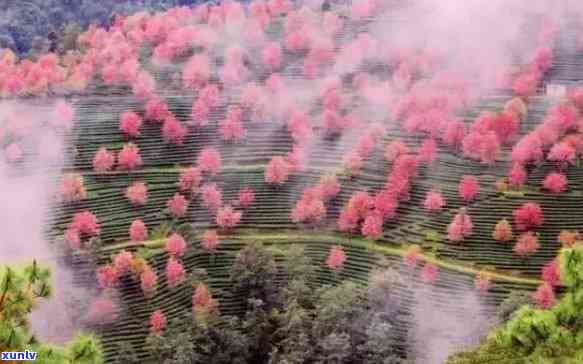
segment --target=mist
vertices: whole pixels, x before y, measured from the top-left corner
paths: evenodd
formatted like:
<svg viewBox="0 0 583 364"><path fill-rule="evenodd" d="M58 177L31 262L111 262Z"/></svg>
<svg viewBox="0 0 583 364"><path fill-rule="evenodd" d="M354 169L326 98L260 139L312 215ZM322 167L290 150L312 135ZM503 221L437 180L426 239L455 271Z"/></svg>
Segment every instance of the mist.
<svg viewBox="0 0 583 364"><path fill-rule="evenodd" d="M73 271L62 262L64 252L46 239L47 222L51 220L52 207L58 199L58 181L65 159L62 153L65 133L63 129L55 126L62 123L53 111L52 102L27 101L8 101L0 103L0 129L9 146L0 153L0 200L2 204L0 211L0 229L2 233L0 240L0 261L4 264L14 265L29 264L35 259L40 265L51 269L52 297L41 302L31 315L32 331L45 341L62 343L72 337L76 328L73 322L74 313L69 298L85 294L83 288L73 285Z"/></svg>

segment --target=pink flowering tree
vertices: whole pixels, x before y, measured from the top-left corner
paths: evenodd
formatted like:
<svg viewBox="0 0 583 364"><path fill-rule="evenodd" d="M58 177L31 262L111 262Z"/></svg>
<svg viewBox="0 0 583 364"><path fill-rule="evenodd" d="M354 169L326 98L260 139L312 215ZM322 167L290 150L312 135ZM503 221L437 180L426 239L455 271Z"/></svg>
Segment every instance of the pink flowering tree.
<svg viewBox="0 0 583 364"><path fill-rule="evenodd" d="M123 275L127 273L131 270L134 260L134 256L131 251L122 250L116 254L113 258L113 265L120 275Z"/></svg>
<svg viewBox="0 0 583 364"><path fill-rule="evenodd" d="M214 214L221 207L223 203L222 191L219 189L215 183L206 183L201 188L201 205L212 213Z"/></svg>
<svg viewBox="0 0 583 364"><path fill-rule="evenodd" d="M187 243L183 237L180 234L174 233L169 237L167 238L165 246L166 251L170 256L179 258L183 256L187 249Z"/></svg>
<svg viewBox="0 0 583 364"><path fill-rule="evenodd" d="M186 278L186 272L181 262L174 258L175 257L170 257L167 262L166 269L166 276L168 284L170 288L174 288L184 282Z"/></svg>
<svg viewBox="0 0 583 364"><path fill-rule="evenodd" d="M144 182L135 182L126 189L125 195L132 205L137 206L141 206L145 205L148 201L148 188Z"/></svg>
<svg viewBox="0 0 583 364"><path fill-rule="evenodd" d="M195 194L198 192L200 184L202 180L201 172L199 168L195 167L190 167L183 170L180 174L178 183L179 189L182 193L188 193Z"/></svg>
<svg viewBox="0 0 583 364"><path fill-rule="evenodd" d="M99 286L103 289L110 288L115 288L119 282L120 274L118 270L113 266L109 265L105 265L98 268L96 273Z"/></svg>
<svg viewBox="0 0 583 364"><path fill-rule="evenodd" d="M143 162L141 157L139 148L133 143L129 143L124 145L122 149L118 155L118 169L122 170L126 170L130 171L138 168L142 166Z"/></svg>
<svg viewBox="0 0 583 364"><path fill-rule="evenodd" d="M568 185L568 181L566 175L556 172L550 172L545 178L543 182L543 188L553 193L557 193L566 192Z"/></svg>
<svg viewBox="0 0 583 364"><path fill-rule="evenodd" d="M377 211L372 211L366 216L363 222L361 231L363 236L373 240L377 240L381 238L383 233L383 218L381 214L376 212Z"/></svg>
<svg viewBox="0 0 583 364"><path fill-rule="evenodd" d="M424 201L423 205L426 210L430 212L440 212L445 207L446 203L444 198L439 190L433 189L427 193L426 197Z"/></svg>
<svg viewBox="0 0 583 364"><path fill-rule="evenodd" d="M150 317L150 331L155 335L161 335L164 331L167 325L167 320L162 310L157 310L153 311Z"/></svg>
<svg viewBox="0 0 583 364"><path fill-rule="evenodd" d="M132 111L128 111L121 114L120 119L120 129L127 137L132 138L138 137L140 134L140 129L143 123L141 117L136 113Z"/></svg>
<svg viewBox="0 0 583 364"><path fill-rule="evenodd" d="M346 259L346 254L341 246L333 246L330 251L326 260L326 264L329 268L335 272L338 272L343 269Z"/></svg>
<svg viewBox="0 0 583 364"><path fill-rule="evenodd" d="M202 173L208 173L213 176L214 176L220 173L222 164L221 161L221 156L217 149L209 147L202 150L198 156L197 161L198 167Z"/></svg>
<svg viewBox="0 0 583 364"><path fill-rule="evenodd" d="M513 249L516 254L521 257L528 257L538 251L540 246L538 240L538 236L533 233L531 230L520 235Z"/></svg>
<svg viewBox="0 0 583 364"><path fill-rule="evenodd" d="M507 242L513 240L513 233L512 228L510 223L507 219L503 219L498 221L491 236L497 241L502 242Z"/></svg>
<svg viewBox="0 0 583 364"><path fill-rule="evenodd" d="M215 252L217 247L219 243L219 238L216 230L206 230L203 235L200 244L202 248L206 251L211 253Z"/></svg>
<svg viewBox="0 0 583 364"><path fill-rule="evenodd" d="M555 305L556 299L554 291L552 286L545 282L538 287L536 291L533 295L533 298L538 306L543 309L548 309Z"/></svg>
<svg viewBox="0 0 583 364"><path fill-rule="evenodd" d="M291 167L287 160L283 157L279 156L274 156L271 160L267 165L265 169L265 182L269 184L282 184L286 182L289 177Z"/></svg>
<svg viewBox="0 0 583 364"><path fill-rule="evenodd" d="M185 197L179 193L175 193L172 198L167 201L167 207L169 212L172 217L177 218L181 218L185 216L189 205L189 201Z"/></svg>
<svg viewBox="0 0 583 364"><path fill-rule="evenodd" d="M146 265L143 269L140 274L140 286L143 293L146 298L151 298L155 293L157 289L158 277L154 270L150 266Z"/></svg>
<svg viewBox="0 0 583 364"><path fill-rule="evenodd" d="M465 202L469 202L475 199L479 193L480 186L478 181L476 177L467 175L462 177L458 187L458 191L461 199Z"/></svg>
<svg viewBox="0 0 583 364"><path fill-rule="evenodd" d="M247 186L240 190L238 196L238 205L243 209L247 208L255 202L255 192L253 188Z"/></svg>
<svg viewBox="0 0 583 364"><path fill-rule="evenodd" d="M192 306L193 314L198 317L203 316L214 313L218 310L218 303L212 296L207 286L203 283L199 283L196 288L193 295L192 300Z"/></svg>
<svg viewBox="0 0 583 364"><path fill-rule="evenodd" d="M529 202L524 204L519 208L513 211L514 221L518 230L521 231L529 230L541 226L544 220L542 210L539 204L533 202Z"/></svg>
<svg viewBox="0 0 583 364"><path fill-rule="evenodd" d="M541 276L542 280L547 283L553 287L558 286L561 282L561 276L559 262L557 257L550 262L546 264L543 268Z"/></svg>
<svg viewBox="0 0 583 364"><path fill-rule="evenodd" d="M448 239L454 242L461 242L467 237L471 235L473 230L473 224L471 218L464 209L461 209L459 213L455 215L454 219L452 221L448 226L447 230L448 234Z"/></svg>
<svg viewBox="0 0 583 364"><path fill-rule="evenodd" d="M82 234L91 237L99 235L101 231L101 227L97 218L94 214L89 211L83 211L75 214L68 228Z"/></svg>
<svg viewBox="0 0 583 364"><path fill-rule="evenodd" d="M311 223L316 224L322 221L326 217L327 211L323 198L322 190L317 187L310 187L305 189L300 200L295 205L291 212L292 221L296 223Z"/></svg>
<svg viewBox="0 0 583 364"><path fill-rule="evenodd" d="M184 143L184 139L187 133L187 129L173 116L167 116L164 120L162 128L162 135L165 142L171 144L180 146Z"/></svg>
<svg viewBox="0 0 583 364"><path fill-rule="evenodd" d="M101 147L96 153L93 159L93 168L95 172L102 173L112 170L115 163L115 155L111 152L108 151L106 147Z"/></svg>
<svg viewBox="0 0 583 364"><path fill-rule="evenodd" d="M82 176L78 174L73 173L69 173L62 176L60 187L60 191L61 199L65 202L74 202L82 200L87 197L87 193L84 184L84 180Z"/></svg>
<svg viewBox="0 0 583 364"><path fill-rule="evenodd" d="M411 245L407 248L403 257L403 261L405 265L409 268L412 268L416 266L422 256L422 250L420 246L415 244Z"/></svg>
<svg viewBox="0 0 583 364"><path fill-rule="evenodd" d="M234 210L232 206L226 205L218 209L215 221L218 226L223 229L228 230L236 227L240 222L242 215L242 213Z"/></svg>
<svg viewBox="0 0 583 364"><path fill-rule="evenodd" d="M148 231L147 227L144 222L140 219L135 219L131 224L129 230L130 239L135 242L139 242L144 241L148 238Z"/></svg>

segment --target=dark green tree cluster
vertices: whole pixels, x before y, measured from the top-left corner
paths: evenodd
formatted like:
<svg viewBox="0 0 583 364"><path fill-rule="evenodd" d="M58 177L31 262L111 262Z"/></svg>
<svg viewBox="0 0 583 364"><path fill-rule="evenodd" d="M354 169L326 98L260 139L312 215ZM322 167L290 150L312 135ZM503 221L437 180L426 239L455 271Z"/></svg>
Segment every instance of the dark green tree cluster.
<svg viewBox="0 0 583 364"><path fill-rule="evenodd" d="M465 364L498 362L503 363L583 363L583 246L579 242L574 247L562 250L560 256L561 278L567 289L566 293L552 308L544 310L535 308L531 305L524 305L515 312L504 326L494 331L481 346L472 351L458 354L449 359L448 364Z"/></svg>
<svg viewBox="0 0 583 364"><path fill-rule="evenodd" d="M23 351L27 350L37 352L36 362L47 364L97 364L103 362L101 348L97 340L89 335L79 335L65 347L60 347L41 343L30 330L29 315L40 299L48 299L51 294L51 288L49 283L50 271L45 268L41 268L35 261L30 265L18 270L7 266L0 268L0 352L9 351Z"/></svg>
<svg viewBox="0 0 583 364"><path fill-rule="evenodd" d="M166 331L160 335L151 335L148 339L150 350L158 362L167 364L194 363L367 363L389 364L401 362L394 352L395 332L385 305L379 303L390 296L397 278L389 269L374 274L369 289L347 280L336 285L315 286L314 282L314 267L300 246L292 246L278 264L269 249L260 244L250 244L239 252L231 272L232 294L242 297L247 302L245 315L234 317L217 313L200 318L190 313L171 321Z"/></svg>

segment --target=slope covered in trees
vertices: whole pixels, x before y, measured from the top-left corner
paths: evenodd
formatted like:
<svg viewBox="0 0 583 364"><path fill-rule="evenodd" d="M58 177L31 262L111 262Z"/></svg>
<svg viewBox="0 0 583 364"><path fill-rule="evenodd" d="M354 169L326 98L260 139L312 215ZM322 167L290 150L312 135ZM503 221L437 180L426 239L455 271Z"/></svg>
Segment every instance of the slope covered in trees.
<svg viewBox="0 0 583 364"><path fill-rule="evenodd" d="M80 33L75 50L62 55L46 54L28 62L5 50L0 55L0 91L7 100L36 96L56 121L49 126L67 138L66 163L48 234L66 254L81 281L99 290L88 310L92 325L102 340L106 362L272 362L379 363L444 361L451 350L477 342L501 303L506 318L517 302L504 300L514 291L523 291L545 313L554 310L564 288L555 258L560 246L572 247L583 227L580 205L582 138L580 88L574 87L559 98L544 97L544 85L553 80L573 46L570 31L556 14L520 4L513 12L502 11L500 2L474 28L440 8L399 7L389 1L359 1L349 5L331 4L330 8L275 0L175 8L159 13L140 12L116 19L109 28L92 26ZM30 153L49 153L28 140L16 111L4 117L2 153L11 168L30 169ZM502 19L517 27L475 43L451 42L461 28L477 33ZM469 52L479 51L474 44L482 44L490 62L467 62ZM420 42L401 20L413 17L426 36Z"/></svg>

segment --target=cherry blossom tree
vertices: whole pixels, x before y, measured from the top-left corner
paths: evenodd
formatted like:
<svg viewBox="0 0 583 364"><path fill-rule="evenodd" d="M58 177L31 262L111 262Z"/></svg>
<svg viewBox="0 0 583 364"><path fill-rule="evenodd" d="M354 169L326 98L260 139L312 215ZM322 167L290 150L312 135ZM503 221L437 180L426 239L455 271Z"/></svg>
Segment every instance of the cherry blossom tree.
<svg viewBox="0 0 583 364"><path fill-rule="evenodd" d="M519 163L513 163L508 176L510 185L515 187L519 187L523 186L526 182L527 178L527 172L523 165Z"/></svg>
<svg viewBox="0 0 583 364"><path fill-rule="evenodd" d="M551 285L545 282L539 286L534 294L533 293L533 298L539 307L544 309L548 309L555 305L556 299L554 291Z"/></svg>
<svg viewBox="0 0 583 364"><path fill-rule="evenodd" d="M76 230L78 233L87 235L88 236L95 236L100 234L101 230L99 222L97 218L94 214L89 211L82 211L74 214L71 224L69 225L69 229Z"/></svg>
<svg viewBox="0 0 583 364"><path fill-rule="evenodd" d="M215 148L209 147L202 150L199 155L197 161L198 167L203 174L207 172L214 176L220 173L221 167L221 156L219 152Z"/></svg>
<svg viewBox="0 0 583 364"><path fill-rule="evenodd" d="M122 149L118 155L118 168L121 170L126 170L130 171L138 168L142 166L143 162L140 155L140 150L134 143L129 143L124 145Z"/></svg>
<svg viewBox="0 0 583 364"><path fill-rule="evenodd" d="M265 182L272 184L282 184L286 182L289 177L290 171L291 166L284 157L278 156L274 156L270 161L266 167L265 172Z"/></svg>
<svg viewBox="0 0 583 364"><path fill-rule="evenodd" d="M242 213L234 210L232 206L226 205L218 209L215 221L220 228L225 229L231 229L237 226L240 222L242 215Z"/></svg>
<svg viewBox="0 0 583 364"><path fill-rule="evenodd" d="M360 173L363 163L362 157L356 152L352 152L348 154L343 158L343 166L348 173L352 177L357 177Z"/></svg>
<svg viewBox="0 0 583 364"><path fill-rule="evenodd" d="M217 211L222 205L222 192L215 183L207 183L201 187L201 193L202 203L201 201L202 206L206 208L213 213Z"/></svg>
<svg viewBox="0 0 583 364"><path fill-rule="evenodd" d="M520 235L516 244L513 249L516 254L522 257L527 257L537 252L540 246L538 241L538 237L531 230Z"/></svg>
<svg viewBox="0 0 583 364"><path fill-rule="evenodd" d="M560 268L558 258L555 258L544 266L542 272L541 277L543 281L547 283L551 286L554 287L560 284L561 280L560 273Z"/></svg>
<svg viewBox="0 0 583 364"><path fill-rule="evenodd" d="M105 265L98 268L96 273L97 275L97 280L100 287L104 289L107 288L112 288L116 287L119 281L120 275L116 268L110 265Z"/></svg>
<svg viewBox="0 0 583 364"><path fill-rule="evenodd" d="M216 230L206 230L203 236L200 244L203 249L208 252L214 252L219 244L218 235Z"/></svg>
<svg viewBox="0 0 583 364"><path fill-rule="evenodd" d="M238 205L243 209L247 208L254 203L255 199L255 192L253 188L247 186L240 190L238 196Z"/></svg>
<svg viewBox="0 0 583 364"><path fill-rule="evenodd" d="M162 132L163 138L166 143L172 144L180 146L184 143L184 139L187 133L187 129L172 115L168 115L164 120L162 128Z"/></svg>
<svg viewBox="0 0 583 364"><path fill-rule="evenodd" d="M181 262L174 258L175 257L170 257L167 262L166 269L166 277L170 288L174 288L184 282L186 278L186 272Z"/></svg>
<svg viewBox="0 0 583 364"><path fill-rule="evenodd" d="M115 158L114 154L108 151L106 147L101 147L97 152L94 157L93 162L93 168L95 172L101 173L109 171L112 169L115 163Z"/></svg>
<svg viewBox="0 0 583 364"><path fill-rule="evenodd" d="M305 189L300 200L296 204L292 210L291 215L292 221L296 223L305 222L317 223L323 220L326 216L327 211L322 196L322 190L316 187L311 187Z"/></svg>
<svg viewBox="0 0 583 364"><path fill-rule="evenodd" d="M507 242L512 240L513 239L513 235L512 228L510 222L506 219L500 219L495 226L494 230L492 234L494 240L501 242Z"/></svg>
<svg viewBox="0 0 583 364"><path fill-rule="evenodd" d="M386 147L384 155L386 160L390 162L394 161L400 156L409 154L410 150L408 146L402 141L397 139L388 144Z"/></svg>
<svg viewBox="0 0 583 364"><path fill-rule="evenodd" d="M184 217L187 211L189 203L187 199L179 193L175 193L172 198L167 201L167 207L170 213L173 217L178 218Z"/></svg>
<svg viewBox="0 0 583 364"><path fill-rule="evenodd" d="M335 271L339 271L343 269L345 262L347 258L345 253L342 247L337 245L332 247L329 252L326 262L326 264L331 270Z"/></svg>
<svg viewBox="0 0 583 364"><path fill-rule="evenodd" d="M533 202L529 202L524 204L519 208L513 211L513 215L516 226L519 231L523 231L538 227L542 224L544 220L542 210L539 204Z"/></svg>
<svg viewBox="0 0 583 364"><path fill-rule="evenodd" d="M567 191L568 182L567 178L564 174L556 172L552 172L546 176L543 182L543 187L553 193L559 193Z"/></svg>
<svg viewBox="0 0 583 364"><path fill-rule="evenodd" d="M433 189L427 193L426 197L423 204L425 209L431 212L440 212L446 206L446 202L439 190Z"/></svg>
<svg viewBox="0 0 583 364"><path fill-rule="evenodd" d="M167 320L162 310L157 310L153 311L150 317L150 331L155 335L161 335L165 329L167 325Z"/></svg>
<svg viewBox="0 0 583 364"><path fill-rule="evenodd" d="M131 138L139 137L140 133L140 129L143 123L141 117L136 113L132 111L127 111L122 113L120 117L120 130L127 136Z"/></svg>
<svg viewBox="0 0 583 364"><path fill-rule="evenodd" d="M462 177L458 187L458 191L461 198L464 202L469 202L475 199L479 192L480 187L477 178L474 176L466 175Z"/></svg>
<svg viewBox="0 0 583 364"><path fill-rule="evenodd" d="M417 157L420 163L428 165L432 165L437 158L437 144L433 138L429 138L424 140L419 148Z"/></svg>
<svg viewBox="0 0 583 364"><path fill-rule="evenodd" d="M211 69L211 64L208 55L204 53L200 53L193 56L185 65L183 69L182 76L183 86L188 89L197 89L205 86L208 81L210 77Z"/></svg>
<svg viewBox="0 0 583 364"><path fill-rule="evenodd" d="M135 242L140 242L146 240L148 237L148 232L147 227L144 222L140 219L135 219L131 224L129 230L130 239Z"/></svg>
<svg viewBox="0 0 583 364"><path fill-rule="evenodd" d="M362 227L362 235L373 240L377 240L382 237L383 231L383 218L381 214L373 211L368 214L365 218Z"/></svg>
<svg viewBox="0 0 583 364"><path fill-rule="evenodd" d="M121 276L131 270L132 263L134 262L134 256L130 251L122 250L114 256L113 261L114 266Z"/></svg>
<svg viewBox="0 0 583 364"><path fill-rule="evenodd" d="M141 206L145 205L148 201L148 188L144 182L135 182L127 188L125 194L126 198L135 206Z"/></svg>
<svg viewBox="0 0 583 364"><path fill-rule="evenodd" d="M212 296L206 285L202 283L199 283L196 288L192 298L192 309L194 315L210 313L218 309L218 303Z"/></svg>
<svg viewBox="0 0 583 364"><path fill-rule="evenodd" d="M576 157L576 150L570 145L564 142L560 142L552 146L549 152L547 158L550 162L551 161L557 162L560 166L564 167L569 164L574 164Z"/></svg>
<svg viewBox="0 0 583 364"><path fill-rule="evenodd" d="M183 256L187 249L187 244L185 240L179 233L174 233L167 238L165 246L166 251L170 256L179 258Z"/></svg>
<svg viewBox="0 0 583 364"><path fill-rule="evenodd" d="M467 237L471 235L473 230L473 224L471 218L464 209L461 209L459 213L455 215L454 219L452 221L448 226L447 230L448 234L448 239L454 242L461 242Z"/></svg>
<svg viewBox="0 0 583 364"><path fill-rule="evenodd" d="M398 207L399 207L398 194L392 191L387 189L383 189L377 193L374 197L374 211L383 221L386 220L393 219L396 215Z"/></svg>
<svg viewBox="0 0 583 364"><path fill-rule="evenodd" d="M180 174L178 183L180 191L184 193L188 193L197 194L202 178L200 169L196 167L190 167L183 170Z"/></svg>
<svg viewBox="0 0 583 364"><path fill-rule="evenodd" d="M84 180L82 176L78 174L74 173L69 173L62 176L60 187L60 191L61 199L65 202L73 202L82 200L87 198L87 193L84 184Z"/></svg>
<svg viewBox="0 0 583 364"><path fill-rule="evenodd" d="M156 293L158 279L157 275L154 271L150 266L146 265L140 274L140 286L143 293L146 298L150 298Z"/></svg>

